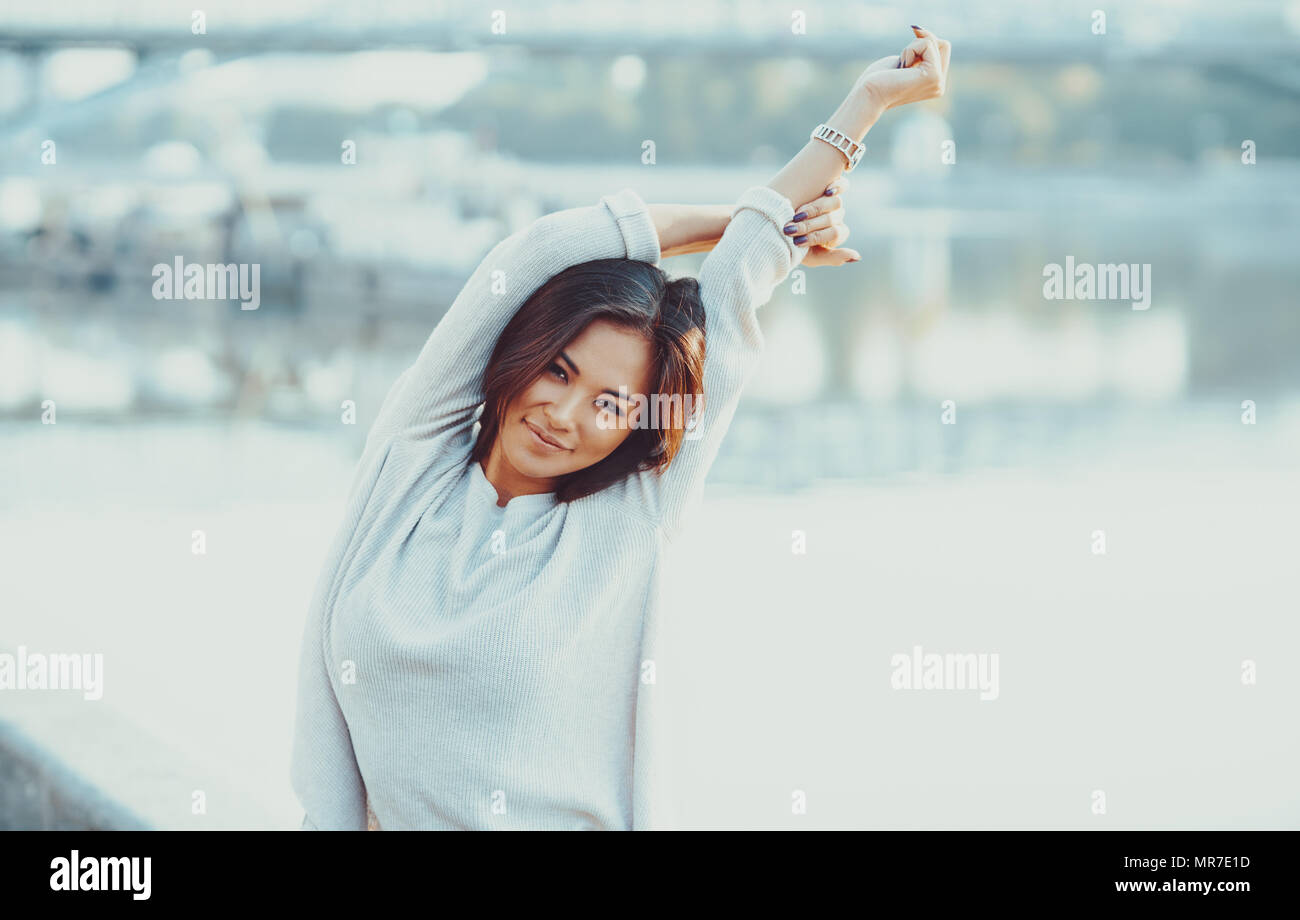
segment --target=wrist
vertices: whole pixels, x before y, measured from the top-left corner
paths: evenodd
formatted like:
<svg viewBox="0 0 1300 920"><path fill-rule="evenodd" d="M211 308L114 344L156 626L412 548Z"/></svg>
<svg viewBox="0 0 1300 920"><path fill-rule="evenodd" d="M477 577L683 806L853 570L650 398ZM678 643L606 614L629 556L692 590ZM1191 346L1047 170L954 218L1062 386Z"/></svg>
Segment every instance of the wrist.
<svg viewBox="0 0 1300 920"><path fill-rule="evenodd" d="M856 86L825 123L860 143L870 129L879 119L887 107L875 89L864 83Z"/></svg>

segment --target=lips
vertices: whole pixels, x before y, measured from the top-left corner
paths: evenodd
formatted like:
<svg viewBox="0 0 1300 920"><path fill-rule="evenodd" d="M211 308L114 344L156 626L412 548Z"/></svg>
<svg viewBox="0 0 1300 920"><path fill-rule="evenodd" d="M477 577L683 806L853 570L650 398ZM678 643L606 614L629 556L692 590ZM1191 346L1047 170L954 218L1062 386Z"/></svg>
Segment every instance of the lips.
<svg viewBox="0 0 1300 920"><path fill-rule="evenodd" d="M540 430L525 419L524 423L538 440L555 450L569 450L563 445L558 443L546 435Z"/></svg>

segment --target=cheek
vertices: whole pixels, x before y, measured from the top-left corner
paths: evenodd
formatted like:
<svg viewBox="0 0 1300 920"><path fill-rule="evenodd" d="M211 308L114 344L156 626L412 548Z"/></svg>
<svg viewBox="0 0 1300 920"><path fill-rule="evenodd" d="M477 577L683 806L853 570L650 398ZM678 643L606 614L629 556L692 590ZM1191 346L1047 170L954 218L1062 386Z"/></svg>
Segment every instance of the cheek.
<svg viewBox="0 0 1300 920"><path fill-rule="evenodd" d="M600 422L594 421L583 431L583 442L586 453L603 456L609 454L632 433L629 427L617 427L620 422L615 415L606 422L607 427L601 427ZM626 426L627 422L625 418L621 424Z"/></svg>
<svg viewBox="0 0 1300 920"><path fill-rule="evenodd" d="M545 381L539 378L517 396L510 406L514 415L522 414L525 407L548 401L547 388Z"/></svg>

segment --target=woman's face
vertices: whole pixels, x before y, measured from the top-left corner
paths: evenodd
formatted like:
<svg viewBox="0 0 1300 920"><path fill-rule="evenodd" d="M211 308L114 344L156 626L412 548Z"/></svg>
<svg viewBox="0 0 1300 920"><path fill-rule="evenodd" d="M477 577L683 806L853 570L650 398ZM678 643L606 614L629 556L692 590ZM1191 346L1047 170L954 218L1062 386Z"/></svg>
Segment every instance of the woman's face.
<svg viewBox="0 0 1300 920"><path fill-rule="evenodd" d="M648 393L652 368L652 345L640 335L603 319L593 321L564 348L545 371L507 406L504 422L489 459L489 474L496 473L495 485L512 495L554 490L555 478L593 465L609 455L631 432L636 422L634 396ZM558 449L541 441L556 441Z"/></svg>

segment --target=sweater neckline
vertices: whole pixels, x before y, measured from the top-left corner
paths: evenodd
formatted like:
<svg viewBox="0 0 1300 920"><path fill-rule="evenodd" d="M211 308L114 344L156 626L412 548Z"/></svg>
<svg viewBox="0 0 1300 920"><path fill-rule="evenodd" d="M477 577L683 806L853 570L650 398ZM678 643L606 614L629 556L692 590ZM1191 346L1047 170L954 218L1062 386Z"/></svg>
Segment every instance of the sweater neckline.
<svg viewBox="0 0 1300 920"><path fill-rule="evenodd" d="M525 494L512 497L503 508L498 504L499 496L495 487L487 478L479 461L470 460L470 476L472 485L489 501L492 508L503 513L516 509L537 510L548 510L559 503L555 492Z"/></svg>

